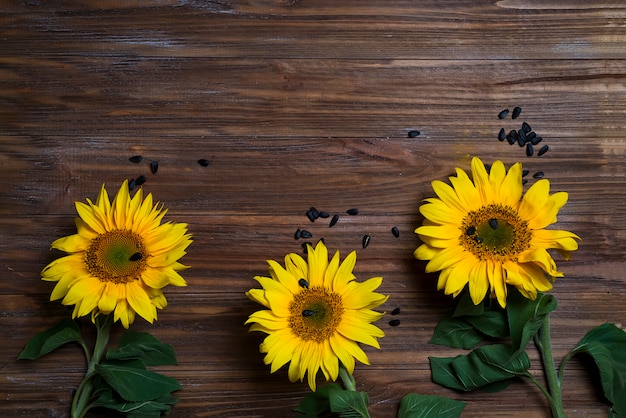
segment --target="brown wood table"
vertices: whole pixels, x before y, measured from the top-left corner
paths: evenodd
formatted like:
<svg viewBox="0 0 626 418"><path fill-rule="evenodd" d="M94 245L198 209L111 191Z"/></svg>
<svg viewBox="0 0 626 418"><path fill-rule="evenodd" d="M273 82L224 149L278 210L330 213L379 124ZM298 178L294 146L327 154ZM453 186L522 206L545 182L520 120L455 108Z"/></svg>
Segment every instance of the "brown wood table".
<svg viewBox="0 0 626 418"><path fill-rule="evenodd" d="M430 181L452 175L454 167L469 168L469 157L522 163L532 173L543 170L554 191L569 191L569 201L559 214L559 226L582 236L580 248L568 262L557 260L566 277L554 282L559 308L552 316L554 355L561 359L591 327L607 322L625 322L626 182L626 6L617 1L532 1L286 0L36 1L3 0L0 5L0 313L0 415L8 417L67 417L72 394L85 372L79 347L70 345L36 361L15 360L30 338L68 315L66 307L48 300L53 284L40 280L40 270L61 253L48 250L53 239L74 233L75 201L95 198L102 182L114 191L123 179L146 175L144 189L169 208L168 220L187 223L195 239L183 261L193 268L183 273L189 287L164 289L169 302L153 326L138 318L131 329L148 331L175 347L180 365L156 368L184 384L174 417L287 417L309 391L306 383L289 383L285 367L272 375L258 350L263 334L247 332L246 317L259 308L243 294L257 285L252 276L267 274L267 259L281 260L287 252L302 252L301 240L294 240L294 230L302 227L344 254L357 249L356 275L361 279L384 275L381 292L391 295L383 310L401 307L400 326L390 328L388 315L377 324L386 332L379 350L365 347L372 366L356 365L357 389L369 392L372 417L394 417L401 397L410 392L443 395L468 402L463 416L549 416L548 405L537 388L521 379L500 393L450 391L431 382L428 356L456 355L460 351L427 344L437 322L452 305L452 299L435 290L436 275L423 273L425 264L412 258L419 241L413 230L423 221L417 210L422 199L433 196ZM565 373L564 404L569 416L607 416L597 378L586 371L584 359L574 359ZM545 155L527 157L523 148L497 140L499 129L518 129L526 120L551 148ZM332 230L325 221L309 222L304 213L312 206L335 214L357 206L359 216L344 216ZM498 111L522 107L520 118L497 119ZM530 349L533 371L541 381L539 355ZM159 161L158 174L149 173L151 160ZM372 236L369 247L361 248L363 234ZM133 154L145 157L139 165L128 161ZM197 164L199 157L211 161L207 168ZM398 239L389 232L394 225L401 231Z"/></svg>

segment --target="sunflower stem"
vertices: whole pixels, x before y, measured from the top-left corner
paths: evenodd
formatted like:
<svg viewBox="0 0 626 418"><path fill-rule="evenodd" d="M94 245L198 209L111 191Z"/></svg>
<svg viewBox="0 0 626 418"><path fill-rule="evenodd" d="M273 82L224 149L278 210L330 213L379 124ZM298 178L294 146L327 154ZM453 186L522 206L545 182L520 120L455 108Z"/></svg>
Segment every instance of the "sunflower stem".
<svg viewBox="0 0 626 418"><path fill-rule="evenodd" d="M548 385L548 391L550 396L547 396L550 405L553 418L566 418L567 416L563 408L561 384L556 368L551 346L550 329L550 317L547 313L539 330L534 339L536 345L540 353L543 365L545 375Z"/></svg>
<svg viewBox="0 0 626 418"><path fill-rule="evenodd" d="M340 364L339 371L339 375L346 390L352 391L356 391L356 382L354 377L346 370L342 364Z"/></svg>
<svg viewBox="0 0 626 418"><path fill-rule="evenodd" d="M88 410L94 405L92 401L93 389L92 381L93 377L97 375L96 367L101 361L108 343L111 325L110 316L99 316L95 318L95 323L97 331L93 353L90 357L87 350L86 355L88 362L87 370L85 376L75 392L71 408L71 418L80 418L84 417Z"/></svg>

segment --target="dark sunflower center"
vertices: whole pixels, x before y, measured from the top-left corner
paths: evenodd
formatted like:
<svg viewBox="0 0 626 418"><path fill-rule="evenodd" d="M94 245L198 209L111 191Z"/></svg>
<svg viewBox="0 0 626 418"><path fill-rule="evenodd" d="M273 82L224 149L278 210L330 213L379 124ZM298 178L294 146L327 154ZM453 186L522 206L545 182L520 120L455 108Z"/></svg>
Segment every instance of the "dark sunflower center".
<svg viewBox="0 0 626 418"><path fill-rule="evenodd" d="M476 211L469 212L462 222L460 240L463 246L482 260L489 259L497 261L511 260L516 261L517 254L529 248L532 235L525 220L522 220L513 208L497 204L493 204L482 207Z"/></svg>
<svg viewBox="0 0 626 418"><path fill-rule="evenodd" d="M129 231L121 230L114 230L100 235L91 241L91 243L85 254L85 261L89 273L102 281L121 283L126 283L138 279L145 268L146 264L146 255L142 239L139 235Z"/></svg>
<svg viewBox="0 0 626 418"><path fill-rule="evenodd" d="M341 296L322 287L313 287L304 289L295 296L289 308L290 309L289 326L296 335L303 340L321 342L331 337L336 331L344 311Z"/></svg>

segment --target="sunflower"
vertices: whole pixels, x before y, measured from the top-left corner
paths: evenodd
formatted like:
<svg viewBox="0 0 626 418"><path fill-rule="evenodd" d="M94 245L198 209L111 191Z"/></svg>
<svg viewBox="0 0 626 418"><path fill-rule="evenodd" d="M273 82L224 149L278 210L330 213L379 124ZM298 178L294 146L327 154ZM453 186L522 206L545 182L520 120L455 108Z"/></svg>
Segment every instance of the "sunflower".
<svg viewBox="0 0 626 418"><path fill-rule="evenodd" d="M369 364L368 358L357 342L380 348L377 339L384 336L384 332L371 323L381 318L385 314L371 310L386 302L388 296L373 292L382 284L382 277L375 277L362 282L357 282L352 272L356 262L356 252L351 252L341 264L338 250L329 262L327 247L320 241L315 248L307 245L308 263L296 253L286 254L284 267L272 260L268 260L270 277L254 277L264 289L252 289L245 293L250 299L268 308L251 314L246 323L253 323L249 331L261 331L269 334L260 346L260 353L267 353L264 359L265 364L270 364L272 373L290 361L288 376L291 382L302 381L306 372L310 388L315 391L317 374L320 368L326 379L336 380L339 372L339 361L350 375L354 372L355 358L364 364Z"/></svg>
<svg viewBox="0 0 626 418"><path fill-rule="evenodd" d="M186 286L186 282L177 272L188 267L178 262L192 241L187 231L187 223L160 223L167 211L160 204L153 205L152 193L144 197L141 189L131 198L127 181L124 181L111 203L103 184L94 205L89 198L86 203L76 202L76 209L79 216L75 219L77 234L56 239L51 246L69 254L52 262L42 270L42 280L57 282L50 296L50 300L62 299L63 305L74 305L72 318L81 317L91 313L93 321L97 315L114 313L114 321L120 321L126 329L138 314L151 324L157 317L156 308L162 309L168 304L161 289L167 285Z"/></svg>
<svg viewBox="0 0 626 418"><path fill-rule="evenodd" d="M429 198L419 209L425 220L415 231L424 243L415 250L415 258L428 261L425 272L440 272L437 288L456 297L467 285L473 302L478 305L489 292L489 297L496 298L501 307L506 307L507 285L515 286L526 298L534 300L538 292L550 291L554 278L563 276L548 250L555 249L568 259L570 251L576 250L578 236L568 231L544 229L555 222L557 213L567 203L568 195L564 191L550 195L550 185L548 179L542 179L533 184L522 197L522 165L516 162L507 172L502 161L496 161L488 172L479 158L473 158L471 165L473 182L461 168L456 169L456 175L449 178L452 186L436 179L431 185L439 198Z"/></svg>

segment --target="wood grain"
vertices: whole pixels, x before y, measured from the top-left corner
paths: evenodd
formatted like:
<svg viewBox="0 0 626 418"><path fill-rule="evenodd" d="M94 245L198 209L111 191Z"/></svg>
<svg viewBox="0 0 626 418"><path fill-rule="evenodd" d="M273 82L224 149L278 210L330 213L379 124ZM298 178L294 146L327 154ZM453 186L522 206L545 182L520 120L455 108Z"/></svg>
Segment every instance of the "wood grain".
<svg viewBox="0 0 626 418"><path fill-rule="evenodd" d="M412 231L423 221L416 209L422 200L433 195L430 182L451 175L456 167L468 168L472 155L488 161L521 162L532 173L543 170L554 191L568 191L570 200L559 214L559 227L577 232L584 240L570 261L557 260L566 277L554 283L560 308L553 314L554 352L559 359L594 325L626 321L624 263L626 233L625 154L626 6L610 1L371 1L250 0L246 1L3 1L0 7L0 216L0 388L3 416L67 417L71 394L85 372L78 347L69 346L33 362L15 360L30 338L68 315L67 308L48 300L52 285L40 280L40 269L61 254L48 248L54 239L74 233L74 202L95 198L102 182L114 190L125 178L147 177L144 189L169 208L168 220L188 223L195 240L183 261L193 267L184 274L189 287L165 289L169 304L152 327L138 319L132 329L146 330L175 347L180 365L157 368L184 384L173 417L287 417L307 393L307 384L289 383L284 369L271 375L257 350L263 335L246 332L245 319L258 307L243 295L267 269L266 259L281 260L287 252L302 252L301 243L292 237L296 228L304 228L344 255L355 248L359 254L355 274L361 279L384 275L381 291L391 296L384 309L402 308L400 327L390 327L385 319L378 324L385 332L380 351L366 347L372 366L357 365L358 388L370 394L372 417L394 417L400 398L410 392L445 395L468 402L463 417L549 417L548 407L537 388L521 380L499 393L454 393L431 383L428 356L456 355L458 351L427 344L434 327L453 301L435 290L436 275L424 273L424 264L411 256L420 241ZM574 359L566 372L563 401L570 416L607 416L597 381L586 372L585 359ZM526 120L551 148L543 157L526 157L524 149L496 141L499 128L517 129ZM311 224L304 214L312 206L342 216L333 229L323 219ZM499 110L522 106L520 119L497 119ZM534 375L542 379L537 352L531 351ZM360 248L365 233L373 237L367 249ZM159 161L158 174L150 174L149 162ZM127 160L135 154L145 157L139 165ZM360 208L357 217L344 214L351 207ZM211 161L207 168L196 164L199 157ZM399 239L389 232L394 225L400 229ZM422 133L414 139L406 135L413 129Z"/></svg>

